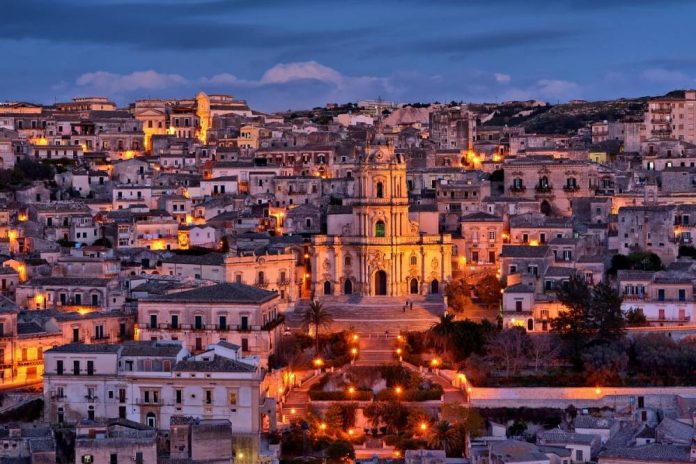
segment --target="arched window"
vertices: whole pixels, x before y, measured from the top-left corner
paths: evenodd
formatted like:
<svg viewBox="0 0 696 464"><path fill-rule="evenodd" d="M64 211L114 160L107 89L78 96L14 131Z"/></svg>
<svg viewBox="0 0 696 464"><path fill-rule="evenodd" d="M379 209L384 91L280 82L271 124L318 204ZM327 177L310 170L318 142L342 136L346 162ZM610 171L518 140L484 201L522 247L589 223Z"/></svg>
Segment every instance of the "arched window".
<svg viewBox="0 0 696 464"><path fill-rule="evenodd" d="M572 177L568 177L570 178L567 178L567 187L570 188L574 188L578 185L577 184L576 178Z"/></svg>
<svg viewBox="0 0 696 464"><path fill-rule="evenodd" d="M529 331L533 331L534 329L534 320L530 318L527 322L527 330Z"/></svg>
<svg viewBox="0 0 696 464"><path fill-rule="evenodd" d="M325 281L323 291L324 291L324 295L331 295L332 291L331 286L331 282L327 281Z"/></svg>
<svg viewBox="0 0 696 464"><path fill-rule="evenodd" d="M548 177L546 176L542 176L539 180L539 187L542 188L547 188L549 185Z"/></svg>
<svg viewBox="0 0 696 464"><path fill-rule="evenodd" d="M417 257L415 255L410 257L410 265L414 266L417 265Z"/></svg>
<svg viewBox="0 0 696 464"><path fill-rule="evenodd" d="M377 182L376 187L376 194L377 198L383 198L384 196L384 192L383 183L381 182Z"/></svg>
<svg viewBox="0 0 696 464"><path fill-rule="evenodd" d="M148 426L153 428L156 427L156 417L154 413L151 412L146 415L146 423Z"/></svg>
<svg viewBox="0 0 696 464"><path fill-rule="evenodd" d="M513 188L517 189L521 189L523 187L523 183L522 178L517 177L513 179Z"/></svg>
<svg viewBox="0 0 696 464"><path fill-rule="evenodd" d="M375 237L385 237L385 225L384 221L380 221L382 220L376 222L375 227Z"/></svg>
<svg viewBox="0 0 696 464"><path fill-rule="evenodd" d="M352 262L351 258L348 254L346 257L345 255L344 264L346 266L350 266Z"/></svg>

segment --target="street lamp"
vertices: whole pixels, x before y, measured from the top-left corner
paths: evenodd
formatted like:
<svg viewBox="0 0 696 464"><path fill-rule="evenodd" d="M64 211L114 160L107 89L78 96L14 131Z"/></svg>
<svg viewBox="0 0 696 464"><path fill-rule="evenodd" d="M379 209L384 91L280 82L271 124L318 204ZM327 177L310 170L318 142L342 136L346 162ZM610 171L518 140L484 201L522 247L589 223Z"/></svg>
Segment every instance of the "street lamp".
<svg viewBox="0 0 696 464"><path fill-rule="evenodd" d="M313 361L313 364L317 369L322 367L324 363L323 359L319 358L315 358Z"/></svg>
<svg viewBox="0 0 696 464"><path fill-rule="evenodd" d="M394 392L395 390L396 395L399 396L400 396L403 390L402 391L402 387L398 386L396 386Z"/></svg>
<svg viewBox="0 0 696 464"><path fill-rule="evenodd" d="M425 422L421 422L419 427L422 432L425 432L427 429L428 428L428 424Z"/></svg>

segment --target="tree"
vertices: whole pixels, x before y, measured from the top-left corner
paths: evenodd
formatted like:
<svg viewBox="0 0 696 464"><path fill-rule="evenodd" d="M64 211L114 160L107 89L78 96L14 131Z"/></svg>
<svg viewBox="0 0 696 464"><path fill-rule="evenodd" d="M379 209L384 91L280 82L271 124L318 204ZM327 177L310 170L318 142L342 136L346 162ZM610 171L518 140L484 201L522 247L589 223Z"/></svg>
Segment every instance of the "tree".
<svg viewBox="0 0 696 464"><path fill-rule="evenodd" d="M472 287L463 279L458 279L450 282L446 285L445 292L448 304L456 313L460 313L464 312L466 308L471 307L472 304L471 299Z"/></svg>
<svg viewBox="0 0 696 464"><path fill-rule="evenodd" d="M621 338L624 333L626 323L621 308L622 298L609 284L602 282L593 287L591 293L592 296L590 305L587 312L591 320L592 328L595 333L595 338L605 341L613 341Z"/></svg>
<svg viewBox="0 0 696 464"><path fill-rule="evenodd" d="M626 348L619 343L604 343L602 344L597 344L586 349L582 356L582 358L587 375L588 381L590 385L599 385L605 383L620 384L627 371L629 359Z"/></svg>
<svg viewBox="0 0 696 464"><path fill-rule="evenodd" d="M441 418L457 426L461 425L470 436L475 437L480 436L485 430L485 421L476 408L468 408L457 403L444 403L441 409Z"/></svg>
<svg viewBox="0 0 696 464"><path fill-rule="evenodd" d="M505 369L505 376L516 375L526 359L528 348L530 342L529 337L524 329L520 327L513 327L491 335L486 346L488 352L487 357L493 365L502 365Z"/></svg>
<svg viewBox="0 0 696 464"><path fill-rule="evenodd" d="M649 325L647 319L641 310L636 308L630 308L624 315L627 326L632 327L638 327L645 326Z"/></svg>
<svg viewBox="0 0 696 464"><path fill-rule="evenodd" d="M457 429L449 422L445 420L439 421L430 428L427 438L427 444L432 449L439 449L444 450L447 455L451 455L453 449L461 447L462 438L459 434Z"/></svg>
<svg viewBox="0 0 696 464"><path fill-rule="evenodd" d="M381 408L381 417L389 433L397 433L403 431L407 426L409 422L409 409L400 402L390 401L391 402L382 403Z"/></svg>
<svg viewBox="0 0 696 464"><path fill-rule="evenodd" d="M434 323L428 331L427 336L430 343L431 344L442 352L444 356L451 357L452 349L455 338L457 334L457 328L454 319L454 314L448 312L442 315L437 323Z"/></svg>
<svg viewBox="0 0 696 464"><path fill-rule="evenodd" d="M592 288L578 275L572 277L567 284L558 288L557 297L566 310L560 311L558 317L551 321L552 330L560 336L564 343L569 356L578 369L582 364L581 356L585 347L593 340L607 342L611 342L624 336L625 322L621 309L622 297L607 284L601 283Z"/></svg>
<svg viewBox="0 0 696 464"><path fill-rule="evenodd" d="M612 257L610 270L607 270L608 274L615 275L620 270L635 270L658 271L662 269L663 267L661 260L655 253L641 251L637 251L626 255L617 254Z"/></svg>
<svg viewBox="0 0 696 464"><path fill-rule="evenodd" d="M530 343L528 346L528 356L534 368L534 372L538 373L541 367L552 363L557 357L559 353L560 344L556 337L551 334L538 334L530 338Z"/></svg>
<svg viewBox="0 0 696 464"><path fill-rule="evenodd" d="M329 459L342 462L348 459L355 459L355 453L353 445L349 442L344 440L336 440L327 447L326 451L326 455Z"/></svg>
<svg viewBox="0 0 696 464"><path fill-rule="evenodd" d="M475 287L475 291L479 299L487 308L498 307L502 299L502 295L501 291L503 288L499 279L492 275L487 275L478 281Z"/></svg>
<svg viewBox="0 0 696 464"><path fill-rule="evenodd" d="M302 313L302 327L306 330L313 326L315 333L315 355L319 355L320 328L328 327L333 322L333 318L331 315L318 300L313 300L308 308Z"/></svg>

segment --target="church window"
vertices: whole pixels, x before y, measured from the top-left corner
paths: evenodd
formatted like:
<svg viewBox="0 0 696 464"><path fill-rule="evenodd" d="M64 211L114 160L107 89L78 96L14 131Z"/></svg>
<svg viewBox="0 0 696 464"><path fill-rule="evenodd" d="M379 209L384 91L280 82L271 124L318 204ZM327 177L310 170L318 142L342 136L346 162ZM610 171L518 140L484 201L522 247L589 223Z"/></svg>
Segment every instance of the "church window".
<svg viewBox="0 0 696 464"><path fill-rule="evenodd" d="M376 194L377 198L382 198L384 197L383 184L382 182L378 182L376 185Z"/></svg>
<svg viewBox="0 0 696 464"><path fill-rule="evenodd" d="M385 225L384 221L381 221L381 220L376 222L375 227L375 236L378 237L385 237Z"/></svg>
<svg viewBox="0 0 696 464"><path fill-rule="evenodd" d="M350 256L346 256L344 261L345 265L346 266L350 266L351 264L351 258Z"/></svg>
<svg viewBox="0 0 696 464"><path fill-rule="evenodd" d="M411 256L410 260L410 264L414 266L417 265L417 257L415 256Z"/></svg>

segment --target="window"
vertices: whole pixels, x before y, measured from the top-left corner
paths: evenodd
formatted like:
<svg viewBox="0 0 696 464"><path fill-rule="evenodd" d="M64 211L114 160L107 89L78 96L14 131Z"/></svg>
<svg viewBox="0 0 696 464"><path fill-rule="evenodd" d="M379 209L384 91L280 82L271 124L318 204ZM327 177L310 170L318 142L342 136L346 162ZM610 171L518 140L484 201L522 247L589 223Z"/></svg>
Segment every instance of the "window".
<svg viewBox="0 0 696 464"><path fill-rule="evenodd" d="M157 315L155 314L151 314L150 317L150 328L157 328Z"/></svg>
<svg viewBox="0 0 696 464"><path fill-rule="evenodd" d="M182 402L182 390L178 389L175 392L175 403L177 404L181 404Z"/></svg>
<svg viewBox="0 0 696 464"><path fill-rule="evenodd" d="M219 329L222 330L226 330L227 328L226 316L224 315L220 315L219 318Z"/></svg>
<svg viewBox="0 0 696 464"><path fill-rule="evenodd" d="M79 360L75 360L74 362L73 360L73 375L79 376L80 374L80 362Z"/></svg>
<svg viewBox="0 0 696 464"><path fill-rule="evenodd" d="M522 300L516 300L515 303L515 308L516 312L522 312L523 306L522 307L523 303Z"/></svg>
<svg viewBox="0 0 696 464"><path fill-rule="evenodd" d="M244 330L244 331L248 330L249 326L249 319L247 315L242 315L241 318L240 330Z"/></svg>
<svg viewBox="0 0 696 464"><path fill-rule="evenodd" d="M237 405L238 397L237 391L235 390L229 392L229 403L232 407L233 406Z"/></svg>
<svg viewBox="0 0 696 464"><path fill-rule="evenodd" d="M178 315L174 314L172 315L171 316L171 328L176 329L178 328Z"/></svg>
<svg viewBox="0 0 696 464"><path fill-rule="evenodd" d="M249 350L249 340L246 338L242 338L241 341L241 347L243 352L248 352Z"/></svg>
<svg viewBox="0 0 696 464"><path fill-rule="evenodd" d="M686 299L686 290L684 289L679 289L678 293L678 297L679 301L685 301Z"/></svg>
<svg viewBox="0 0 696 464"><path fill-rule="evenodd" d="M410 257L410 265L414 266L417 265L417 255L416 257L415 255Z"/></svg>
<svg viewBox="0 0 696 464"><path fill-rule="evenodd" d="M154 413L148 413L146 417L146 423L148 426L153 428L156 427L156 417Z"/></svg>
<svg viewBox="0 0 696 464"><path fill-rule="evenodd" d="M658 301L664 301L665 299L665 290L663 289L658 289Z"/></svg>
<svg viewBox="0 0 696 464"><path fill-rule="evenodd" d="M64 365L63 360L57 360L56 367L56 371L57 375L63 375L64 369Z"/></svg>
<svg viewBox="0 0 696 464"><path fill-rule="evenodd" d="M212 404L213 400L212 390L205 390L205 403L208 404Z"/></svg>
<svg viewBox="0 0 696 464"><path fill-rule="evenodd" d="M385 237L385 223L381 220L376 222L375 227L375 237Z"/></svg>
<svg viewBox="0 0 696 464"><path fill-rule="evenodd" d="M376 187L376 194L377 198L384 198L383 183L381 182L377 182Z"/></svg>
<svg viewBox="0 0 696 464"><path fill-rule="evenodd" d="M202 330L203 328L203 319L202 315L195 315L194 318L194 328L197 330Z"/></svg>
<svg viewBox="0 0 696 464"><path fill-rule="evenodd" d="M87 363L87 375L94 375L94 361L90 360L88 360Z"/></svg>
<svg viewBox="0 0 696 464"><path fill-rule="evenodd" d="M346 256L344 260L344 265L347 266L351 266L351 258L350 256Z"/></svg>

